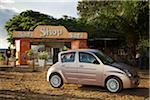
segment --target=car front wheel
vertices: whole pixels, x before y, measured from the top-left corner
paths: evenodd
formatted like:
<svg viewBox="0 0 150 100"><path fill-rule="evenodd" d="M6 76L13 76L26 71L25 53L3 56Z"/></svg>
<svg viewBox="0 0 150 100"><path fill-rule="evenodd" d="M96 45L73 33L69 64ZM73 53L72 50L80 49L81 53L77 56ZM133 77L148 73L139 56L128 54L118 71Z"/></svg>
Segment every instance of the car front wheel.
<svg viewBox="0 0 150 100"><path fill-rule="evenodd" d="M120 92L122 89L122 85L121 80L115 77L111 77L113 78L109 78L106 82L106 85L105 85L108 91L115 93L116 92Z"/></svg>
<svg viewBox="0 0 150 100"><path fill-rule="evenodd" d="M63 85L63 81L60 75L58 74L52 74L50 78L50 82L51 86L55 88L59 88Z"/></svg>

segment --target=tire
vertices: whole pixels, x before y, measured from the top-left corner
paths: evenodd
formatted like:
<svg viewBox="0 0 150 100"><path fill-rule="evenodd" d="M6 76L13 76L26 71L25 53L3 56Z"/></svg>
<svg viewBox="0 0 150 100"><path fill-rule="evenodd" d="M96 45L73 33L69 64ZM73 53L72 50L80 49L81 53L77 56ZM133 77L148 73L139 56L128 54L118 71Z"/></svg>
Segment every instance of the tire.
<svg viewBox="0 0 150 100"><path fill-rule="evenodd" d="M55 88L59 88L63 85L63 81L61 76L57 73L55 73L51 75L50 78L50 82L51 86Z"/></svg>
<svg viewBox="0 0 150 100"><path fill-rule="evenodd" d="M121 91L123 87L122 83L120 79L116 77L111 77L108 79L107 80L105 84L106 87L108 91L113 93L120 92Z"/></svg>

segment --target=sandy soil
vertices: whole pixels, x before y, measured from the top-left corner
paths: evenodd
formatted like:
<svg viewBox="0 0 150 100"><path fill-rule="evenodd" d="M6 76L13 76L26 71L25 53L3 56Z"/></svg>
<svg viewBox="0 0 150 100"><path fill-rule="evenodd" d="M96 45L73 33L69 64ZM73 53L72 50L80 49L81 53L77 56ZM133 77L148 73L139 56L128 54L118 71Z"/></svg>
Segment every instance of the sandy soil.
<svg viewBox="0 0 150 100"><path fill-rule="evenodd" d="M150 85L149 79L150 79L149 75L148 70L144 71L138 71L139 74L141 78L141 81L139 87L135 89L126 89L122 91L119 93L110 93L104 88L96 86L83 86L79 85L67 84L63 85L63 87L59 89L55 89L50 86L50 85L46 80L46 68L44 71L40 71L38 68L36 72L32 72L32 69L28 67L21 67L23 68L17 67L16 68L10 67L0 67L0 100L46 100L44 99L53 100L88 100L92 99L99 100L145 100L146 97L149 97L149 83Z"/></svg>

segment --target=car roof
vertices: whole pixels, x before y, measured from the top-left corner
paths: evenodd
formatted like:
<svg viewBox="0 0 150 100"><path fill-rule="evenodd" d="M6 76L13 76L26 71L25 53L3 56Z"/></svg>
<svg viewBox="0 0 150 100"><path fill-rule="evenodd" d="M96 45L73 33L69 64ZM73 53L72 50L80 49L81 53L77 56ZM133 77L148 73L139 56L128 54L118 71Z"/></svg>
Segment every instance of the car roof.
<svg viewBox="0 0 150 100"><path fill-rule="evenodd" d="M98 50L94 49L76 49L72 50L62 51L59 53L63 53L74 52L80 51L83 52L96 52Z"/></svg>

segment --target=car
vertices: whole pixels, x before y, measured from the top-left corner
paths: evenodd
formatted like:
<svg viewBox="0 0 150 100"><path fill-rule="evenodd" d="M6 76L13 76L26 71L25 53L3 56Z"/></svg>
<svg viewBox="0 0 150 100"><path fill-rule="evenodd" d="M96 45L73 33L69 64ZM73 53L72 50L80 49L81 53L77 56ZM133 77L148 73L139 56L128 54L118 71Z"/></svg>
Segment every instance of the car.
<svg viewBox="0 0 150 100"><path fill-rule="evenodd" d="M59 88L64 84L73 84L90 85L94 85L99 86L106 87L108 91L115 93L115 92L119 92L123 89L128 88L134 88L138 87L139 83L139 77L136 71L131 67L130 66L123 63L117 62L102 52L98 50L92 49L79 49L77 50L73 50L63 51L58 54L58 62L53 65L48 69L47 76L47 81L50 82L51 86L55 88Z"/></svg>

